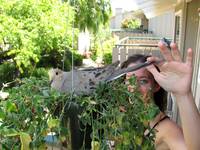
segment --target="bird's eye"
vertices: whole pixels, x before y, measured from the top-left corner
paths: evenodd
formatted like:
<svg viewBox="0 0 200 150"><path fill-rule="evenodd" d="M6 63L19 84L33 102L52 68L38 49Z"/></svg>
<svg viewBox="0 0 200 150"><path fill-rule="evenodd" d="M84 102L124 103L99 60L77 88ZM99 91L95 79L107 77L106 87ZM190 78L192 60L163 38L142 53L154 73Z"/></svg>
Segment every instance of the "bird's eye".
<svg viewBox="0 0 200 150"><path fill-rule="evenodd" d="M56 72L56 75L58 75L58 72Z"/></svg>

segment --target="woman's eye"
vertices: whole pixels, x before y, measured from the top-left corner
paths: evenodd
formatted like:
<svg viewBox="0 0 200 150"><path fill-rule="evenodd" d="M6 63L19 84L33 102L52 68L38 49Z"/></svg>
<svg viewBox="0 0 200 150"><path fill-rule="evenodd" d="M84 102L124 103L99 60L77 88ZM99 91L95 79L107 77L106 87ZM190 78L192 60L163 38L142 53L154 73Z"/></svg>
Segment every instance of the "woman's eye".
<svg viewBox="0 0 200 150"><path fill-rule="evenodd" d="M148 80L146 80L142 79L144 80L139 80L139 84L142 85L149 83L148 82Z"/></svg>

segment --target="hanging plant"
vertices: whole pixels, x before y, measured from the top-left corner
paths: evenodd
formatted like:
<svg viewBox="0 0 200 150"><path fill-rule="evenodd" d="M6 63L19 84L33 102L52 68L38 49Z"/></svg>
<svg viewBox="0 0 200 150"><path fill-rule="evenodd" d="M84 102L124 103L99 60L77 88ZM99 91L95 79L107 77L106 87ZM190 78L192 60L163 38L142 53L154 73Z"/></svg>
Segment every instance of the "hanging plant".
<svg viewBox="0 0 200 150"><path fill-rule="evenodd" d="M114 143L115 149L142 149L154 149L154 131L152 131L152 136L146 137L144 135L145 130L149 129L148 122L154 118L159 112L158 107L153 103L144 104L142 100L143 96L137 90L136 79L131 77L130 83L135 86L135 91L136 92L132 93L127 90L127 85L124 84L122 80L118 80L113 82L109 84L100 84L97 89L94 95L93 95L88 99L82 102L82 105L85 106L85 111L81 115L81 120L86 124L92 124L93 128L92 136L94 145L98 145L99 149L109 149L109 145L108 142ZM103 131L102 135L99 134L99 131ZM96 111L97 116L92 115Z"/></svg>
<svg viewBox="0 0 200 150"><path fill-rule="evenodd" d="M142 100L143 96L138 92L135 78L131 78L130 82L135 88L135 92L132 93L127 90L127 85L124 84L122 79L107 84L103 83L99 84L97 88L93 94L88 96L83 96L83 95L72 98L70 94L59 93L49 88L47 78L40 78L30 77L32 78L20 80L15 87L6 90L9 94L8 99L0 101L0 117L1 121L0 132L0 143L3 149L18 149L20 148L26 150L30 148L38 148L45 149L45 138L49 132L54 132L60 142L66 141L70 142L69 138L70 134L69 127L63 124L62 121L67 112L63 113L64 107L73 102L81 109L79 116L80 122L84 125L90 124L92 128L91 136L93 149L109 149L110 143L114 143L115 149L124 149L122 150L131 149L154 149L154 134L152 130L152 136L146 137L144 135L145 130L149 128L147 122L153 119L159 111L157 107L152 103L144 104ZM60 109L57 108L61 105Z"/></svg>

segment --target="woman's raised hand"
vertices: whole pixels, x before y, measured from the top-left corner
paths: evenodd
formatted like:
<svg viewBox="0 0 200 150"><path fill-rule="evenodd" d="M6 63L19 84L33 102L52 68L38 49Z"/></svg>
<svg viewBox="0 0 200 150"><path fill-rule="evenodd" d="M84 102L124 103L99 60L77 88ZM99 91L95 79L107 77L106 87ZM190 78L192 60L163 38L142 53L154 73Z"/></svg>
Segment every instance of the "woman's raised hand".
<svg viewBox="0 0 200 150"><path fill-rule="evenodd" d="M148 66L147 68L153 75L158 84L163 87L166 91L171 92L175 95L180 95L182 96L187 94L191 92L192 71L192 50L190 47L187 51L187 56L185 62L182 61L181 55L176 44L175 43L171 43L170 48L171 46L171 51L166 47L164 43L160 42L159 41L158 45L163 56L165 60L161 64L160 62L157 66L160 70L160 72L158 72L154 65ZM154 57L150 57L146 60L149 61L158 61L159 59L160 58Z"/></svg>

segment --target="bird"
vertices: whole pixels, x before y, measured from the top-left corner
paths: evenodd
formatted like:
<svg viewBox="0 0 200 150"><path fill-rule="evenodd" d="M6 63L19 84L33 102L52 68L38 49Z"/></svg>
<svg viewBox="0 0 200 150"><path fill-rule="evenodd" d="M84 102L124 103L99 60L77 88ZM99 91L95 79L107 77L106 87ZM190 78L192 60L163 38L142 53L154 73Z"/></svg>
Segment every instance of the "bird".
<svg viewBox="0 0 200 150"><path fill-rule="evenodd" d="M76 69L66 72L61 70L57 68L50 69L48 73L50 81L51 88L55 89L61 92L69 93L73 92L73 94L78 95L85 94L83 95L88 95L92 93L100 82L105 82L106 79L110 76L117 70L119 65L119 61L117 61L109 65L103 67L93 68L88 68L81 70ZM72 85L72 79L73 81L73 88ZM72 77L73 74L73 79Z"/></svg>

